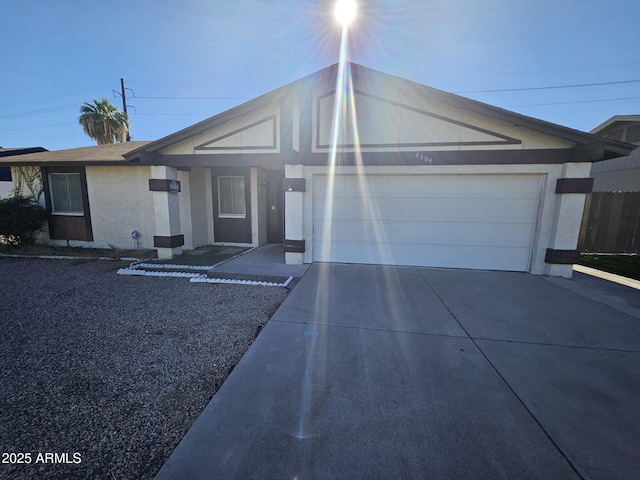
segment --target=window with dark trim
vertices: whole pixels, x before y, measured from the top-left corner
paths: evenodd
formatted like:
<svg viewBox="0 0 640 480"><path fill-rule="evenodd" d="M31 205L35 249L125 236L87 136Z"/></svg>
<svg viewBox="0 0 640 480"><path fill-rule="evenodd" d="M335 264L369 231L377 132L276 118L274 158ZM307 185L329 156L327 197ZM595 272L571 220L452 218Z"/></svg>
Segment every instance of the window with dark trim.
<svg viewBox="0 0 640 480"><path fill-rule="evenodd" d="M245 189L245 176L218 176L218 202L219 210L218 217L241 218L246 218Z"/></svg>
<svg viewBox="0 0 640 480"><path fill-rule="evenodd" d="M51 198L51 213L54 215L61 215L82 216L84 213L80 173L49 173L49 186Z"/></svg>

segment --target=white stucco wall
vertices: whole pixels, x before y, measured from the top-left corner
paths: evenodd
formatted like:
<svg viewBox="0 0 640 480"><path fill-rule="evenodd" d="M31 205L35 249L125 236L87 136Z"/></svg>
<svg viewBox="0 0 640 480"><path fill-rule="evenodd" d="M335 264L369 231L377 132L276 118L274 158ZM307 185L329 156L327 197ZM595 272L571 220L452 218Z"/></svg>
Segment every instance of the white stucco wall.
<svg viewBox="0 0 640 480"><path fill-rule="evenodd" d="M94 242L81 242L82 246L105 247L109 244L115 247L130 249L135 248L135 243L131 236L132 230L136 230L140 233L139 242L140 248L148 249L153 248L153 238L156 228L155 223L153 197L149 190L148 181L151 177L150 167L136 166L86 166L87 186Z"/></svg>
<svg viewBox="0 0 640 480"><path fill-rule="evenodd" d="M0 199L8 197L11 193L13 189L13 184L12 182L4 181L0 181Z"/></svg>
<svg viewBox="0 0 640 480"><path fill-rule="evenodd" d="M458 174L535 174L541 176L541 189L539 201L538 218L533 240L529 273L563 276L570 276L571 265L559 265L552 268L544 262L547 248L562 249L576 249L585 194L556 195L555 191L557 179L567 177L575 178L588 177L590 164L586 163L571 164L494 165L420 166L395 167L391 166L345 167L335 167L334 174L392 174L419 175ZM314 175L330 175L329 167L311 167L299 165L287 165L285 175L289 178L306 178L306 192L285 192L286 211L285 220L285 235L288 240L306 240L306 250L304 254L286 253L287 263L311 263L313 259L313 221Z"/></svg>
<svg viewBox="0 0 640 480"><path fill-rule="evenodd" d="M211 189L211 171L207 168L192 168L189 174L190 197L191 211L191 231L193 248L213 243L213 219Z"/></svg>
<svg viewBox="0 0 640 480"><path fill-rule="evenodd" d="M178 194L180 218L180 230L184 237L184 249L189 250L194 249L193 239L192 216L191 191L190 184L190 172L186 171L177 171L177 180L179 180L181 184L181 190Z"/></svg>

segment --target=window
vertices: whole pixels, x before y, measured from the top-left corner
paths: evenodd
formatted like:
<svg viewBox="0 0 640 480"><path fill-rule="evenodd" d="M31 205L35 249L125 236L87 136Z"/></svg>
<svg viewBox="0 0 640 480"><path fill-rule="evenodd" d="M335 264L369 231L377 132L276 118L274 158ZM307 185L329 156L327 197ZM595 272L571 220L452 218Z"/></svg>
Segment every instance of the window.
<svg viewBox="0 0 640 480"><path fill-rule="evenodd" d="M73 215L82 216L84 212L82 197L80 173L50 173L49 178L50 190L52 205L52 214L65 215Z"/></svg>
<svg viewBox="0 0 640 480"><path fill-rule="evenodd" d="M226 217L245 218L246 214L245 195L245 178L242 176L219 176L218 182L219 217Z"/></svg>
<svg viewBox="0 0 640 480"><path fill-rule="evenodd" d="M3 181L12 182L11 169L10 167L0 167L0 181Z"/></svg>

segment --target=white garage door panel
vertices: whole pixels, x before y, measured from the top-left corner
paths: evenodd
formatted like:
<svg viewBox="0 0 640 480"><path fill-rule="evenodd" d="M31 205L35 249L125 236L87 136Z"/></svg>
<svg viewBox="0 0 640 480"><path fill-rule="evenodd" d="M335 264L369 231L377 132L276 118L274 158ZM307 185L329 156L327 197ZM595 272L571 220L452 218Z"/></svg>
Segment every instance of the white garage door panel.
<svg viewBox="0 0 640 480"><path fill-rule="evenodd" d="M356 220L361 219L371 221L389 220L423 222L528 223L531 216L537 212L537 200L531 199L480 199L476 198L468 199L445 199L371 198L334 197L332 202L328 202L327 198L319 197L315 201L314 219L328 218L344 220Z"/></svg>
<svg viewBox="0 0 640 480"><path fill-rule="evenodd" d="M539 178L538 176L490 175L483 176L473 175L441 175L429 177L428 183L425 183L425 175L398 175L394 176L372 175L361 176L351 175L335 176L332 188L327 176L323 177L328 181L317 182L315 186L315 195L319 197L327 197L329 190L333 192L333 197L362 197L383 198L387 197L398 198L433 198L437 199L452 198L486 198L487 194L494 186L500 185L500 198L537 198L539 189L538 181L531 182L532 178Z"/></svg>
<svg viewBox="0 0 640 480"><path fill-rule="evenodd" d="M387 248L383 245L352 243L342 243L338 245L316 242L314 246L314 253L319 255L318 261L328 261L342 263L355 263L434 267L497 270L526 271L529 261L529 249L513 249L482 247L437 246L413 245L393 245L393 248Z"/></svg>
<svg viewBox="0 0 640 480"><path fill-rule="evenodd" d="M328 239L333 243L338 242L353 242L390 244L421 244L508 247L516 247L529 248L533 231L532 225L524 224L476 224L421 222L375 222L356 220L334 220L331 224L331 231L317 232L322 238L317 239L322 242Z"/></svg>
<svg viewBox="0 0 640 480"><path fill-rule="evenodd" d="M462 175L363 175L319 176L314 177L313 225L314 229L313 259L317 261L406 265L527 271L529 266L531 248L536 222L539 201L540 175Z"/></svg>

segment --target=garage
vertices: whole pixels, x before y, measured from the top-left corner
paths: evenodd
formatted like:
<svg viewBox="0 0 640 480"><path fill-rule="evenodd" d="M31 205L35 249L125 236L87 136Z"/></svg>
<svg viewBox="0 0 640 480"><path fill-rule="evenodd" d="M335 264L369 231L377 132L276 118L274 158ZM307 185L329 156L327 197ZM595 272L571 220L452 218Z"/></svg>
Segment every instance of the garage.
<svg viewBox="0 0 640 480"><path fill-rule="evenodd" d="M313 175L313 261L401 265L521 271L528 271L540 200L542 175L528 174L436 174L428 175Z"/></svg>

